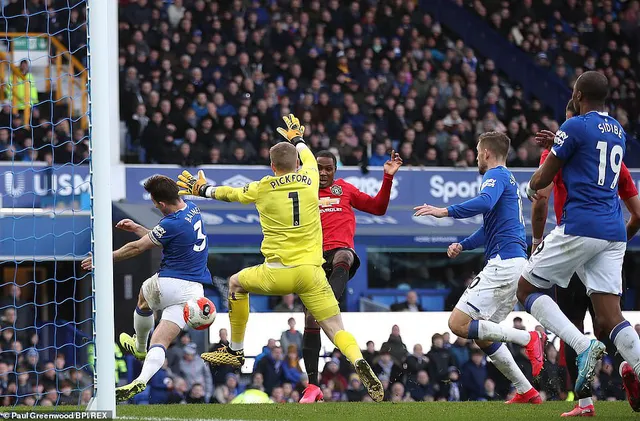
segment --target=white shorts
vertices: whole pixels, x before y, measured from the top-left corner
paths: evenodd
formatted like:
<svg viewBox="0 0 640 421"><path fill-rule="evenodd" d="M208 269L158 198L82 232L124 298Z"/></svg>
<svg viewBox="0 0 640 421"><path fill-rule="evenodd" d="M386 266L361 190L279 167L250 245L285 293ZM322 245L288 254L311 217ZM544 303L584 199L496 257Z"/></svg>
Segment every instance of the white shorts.
<svg viewBox="0 0 640 421"><path fill-rule="evenodd" d="M622 294L622 267L627 243L564 234L564 225L555 228L544 239L533 254L527 264L522 275L529 283L541 289L547 289L554 285L567 288L574 271L585 286L588 295L594 293L606 293L618 295Z"/></svg>
<svg viewBox="0 0 640 421"><path fill-rule="evenodd" d="M512 312L517 301L516 296L518 281L526 262L526 258L514 258L503 260L498 256L489 260L484 268L465 291L455 307L475 320L487 320L497 323L501 322Z"/></svg>
<svg viewBox="0 0 640 421"><path fill-rule="evenodd" d="M144 296L151 309L155 311L162 310L162 315L161 319L170 321L178 325L180 329L184 329L186 325L183 316L183 311L184 305L189 299L203 297L204 295L204 289L202 284L196 282L173 278L161 277L156 273L144 282L141 289Z"/></svg>

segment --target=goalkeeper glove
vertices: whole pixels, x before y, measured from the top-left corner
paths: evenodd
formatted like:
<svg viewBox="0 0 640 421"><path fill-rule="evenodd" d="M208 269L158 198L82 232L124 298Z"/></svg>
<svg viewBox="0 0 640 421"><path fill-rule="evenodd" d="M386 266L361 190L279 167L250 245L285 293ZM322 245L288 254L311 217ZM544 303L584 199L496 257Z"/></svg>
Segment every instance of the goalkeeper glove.
<svg viewBox="0 0 640 421"><path fill-rule="evenodd" d="M213 186L208 184L203 171L202 170L198 171L198 178L196 178L187 171L185 169L182 174L178 175L177 185L183 190L179 190L179 195L191 195L195 196L208 197L206 193L208 188Z"/></svg>
<svg viewBox="0 0 640 421"><path fill-rule="evenodd" d="M288 141L295 145L300 143L304 143L303 134L304 136L305 127L301 125L299 119L292 114L287 115L282 117L286 125L286 129L279 127L277 129L278 133L282 135Z"/></svg>

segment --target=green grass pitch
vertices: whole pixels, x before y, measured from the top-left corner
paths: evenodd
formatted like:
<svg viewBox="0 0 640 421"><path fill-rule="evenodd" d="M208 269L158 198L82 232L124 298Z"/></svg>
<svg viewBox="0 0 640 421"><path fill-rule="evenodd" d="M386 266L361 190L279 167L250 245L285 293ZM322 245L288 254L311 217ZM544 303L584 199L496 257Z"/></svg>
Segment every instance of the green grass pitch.
<svg viewBox="0 0 640 421"><path fill-rule="evenodd" d="M471 402L455 403L434 402L430 403L383 403L379 404L367 403L321 403L309 405L290 404L200 405L158 405L144 406L122 405L117 408L117 417L134 421L152 420L161 421L177 421L181 419L189 419L193 421L228 421L232 420L293 421L413 421L437 420L450 421L464 420L477 421L560 420L560 414L573 406L571 402L549 402L542 405L506 405L501 402ZM626 402L596 402L596 416L603 420L640 420L640 413L634 413Z"/></svg>

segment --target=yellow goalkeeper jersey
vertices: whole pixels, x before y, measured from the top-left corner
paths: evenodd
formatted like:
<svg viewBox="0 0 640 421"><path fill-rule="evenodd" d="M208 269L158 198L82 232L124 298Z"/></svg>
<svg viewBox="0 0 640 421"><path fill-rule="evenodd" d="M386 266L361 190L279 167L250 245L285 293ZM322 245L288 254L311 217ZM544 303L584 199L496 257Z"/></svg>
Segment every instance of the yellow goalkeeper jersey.
<svg viewBox="0 0 640 421"><path fill-rule="evenodd" d="M306 146L298 148L302 165L297 172L276 176L267 176L258 181L249 183L241 188L233 188L226 186L216 187L215 199L224 201L256 204L264 237L261 247L261 251L267 263L281 264L287 266L296 266L305 264L317 266L323 264L322 247L322 235L318 196L319 184L319 177L316 159L312 152Z"/></svg>

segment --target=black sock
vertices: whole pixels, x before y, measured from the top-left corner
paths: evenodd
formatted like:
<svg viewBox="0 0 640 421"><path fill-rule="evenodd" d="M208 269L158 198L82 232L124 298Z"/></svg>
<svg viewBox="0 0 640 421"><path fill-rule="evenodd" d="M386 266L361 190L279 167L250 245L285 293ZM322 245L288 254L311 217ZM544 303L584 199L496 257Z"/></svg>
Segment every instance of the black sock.
<svg viewBox="0 0 640 421"><path fill-rule="evenodd" d="M309 380L309 383L318 386L318 376L319 356L321 347L320 330L319 328L305 328L303 338L302 352L305 366Z"/></svg>
<svg viewBox="0 0 640 421"><path fill-rule="evenodd" d="M572 391L575 386L575 380L576 382L578 372L576 362L577 354L576 356L576 351L565 343L564 346L564 351L567 371L570 379L571 384L570 386Z"/></svg>
<svg viewBox="0 0 640 421"><path fill-rule="evenodd" d="M347 283L349 279L349 274L350 266L343 262L340 262L333 266L332 272L328 280L336 298L338 301L343 294Z"/></svg>

